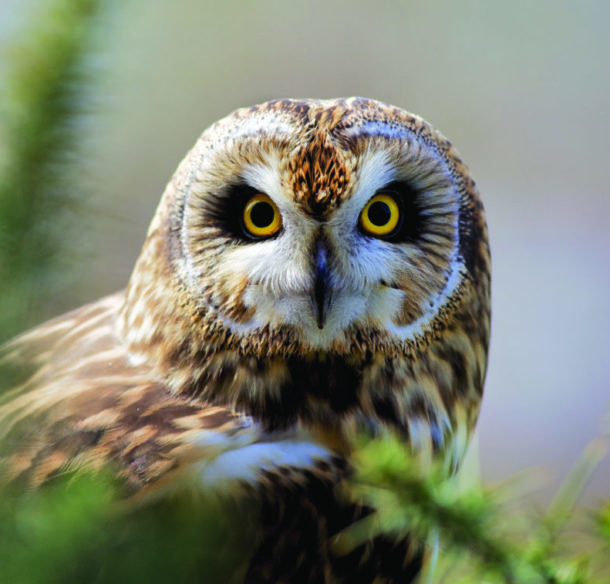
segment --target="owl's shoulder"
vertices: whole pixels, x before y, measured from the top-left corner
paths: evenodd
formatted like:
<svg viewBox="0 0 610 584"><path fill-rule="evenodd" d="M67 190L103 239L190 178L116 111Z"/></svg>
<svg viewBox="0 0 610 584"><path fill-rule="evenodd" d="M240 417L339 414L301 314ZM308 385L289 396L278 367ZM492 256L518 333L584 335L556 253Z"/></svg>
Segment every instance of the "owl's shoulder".
<svg viewBox="0 0 610 584"><path fill-rule="evenodd" d="M178 450L188 444L190 433L207 428L223 429L233 418L230 412L219 408L197 406L186 399L174 396L148 365L132 363L127 350L116 334L116 320L124 298L121 292L54 319L25 333L2 347L0 354L0 371L4 391L0 399L0 481L16 481L34 486L70 470L114 465L134 488L150 482L177 464Z"/></svg>

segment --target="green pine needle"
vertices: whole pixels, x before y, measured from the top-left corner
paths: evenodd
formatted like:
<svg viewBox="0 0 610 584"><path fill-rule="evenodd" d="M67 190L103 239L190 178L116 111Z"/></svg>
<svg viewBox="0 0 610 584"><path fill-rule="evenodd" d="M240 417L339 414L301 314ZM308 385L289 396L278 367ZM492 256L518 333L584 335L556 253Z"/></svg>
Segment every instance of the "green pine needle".
<svg viewBox="0 0 610 584"><path fill-rule="evenodd" d="M7 88L7 99L2 104L0 178L0 319L0 342L39 320L45 300L62 290L62 253L66 229L70 224L70 213L78 201L75 161L77 156L80 133L79 121L85 110L88 80L86 60L101 4L101 0L55 0L47 9L13 49L8 78L4 84Z"/></svg>

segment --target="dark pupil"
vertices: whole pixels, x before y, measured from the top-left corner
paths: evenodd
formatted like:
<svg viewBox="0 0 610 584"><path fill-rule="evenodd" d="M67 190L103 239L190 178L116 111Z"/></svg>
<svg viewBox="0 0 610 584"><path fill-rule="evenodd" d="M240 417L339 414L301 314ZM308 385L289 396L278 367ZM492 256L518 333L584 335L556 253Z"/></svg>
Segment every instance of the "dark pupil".
<svg viewBox="0 0 610 584"><path fill-rule="evenodd" d="M254 225L259 228L264 228L269 226L273 221L275 213L273 208L268 202L258 202L252 207L250 215L251 220Z"/></svg>
<svg viewBox="0 0 610 584"><path fill-rule="evenodd" d="M376 201L369 206L368 213L368 217L371 223L376 226L382 226L387 225L390 220L391 214L391 210L387 203L380 201Z"/></svg>

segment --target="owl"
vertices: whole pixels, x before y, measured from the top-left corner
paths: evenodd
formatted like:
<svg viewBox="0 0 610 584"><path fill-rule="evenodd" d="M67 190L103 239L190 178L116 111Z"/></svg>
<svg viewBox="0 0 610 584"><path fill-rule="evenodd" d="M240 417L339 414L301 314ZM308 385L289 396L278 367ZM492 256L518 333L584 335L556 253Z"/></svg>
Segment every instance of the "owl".
<svg viewBox="0 0 610 584"><path fill-rule="evenodd" d="M129 494L174 495L185 484L202 493L243 493L259 505L259 539L243 573L244 582L411 582L418 576L425 556L423 544L411 538L392 542L379 535L341 558L333 552L332 539L372 510L338 495L338 488L351 473L350 458L357 440L395 433L418 461L438 459L449 476L457 470L477 419L482 396L490 331L490 257L484 211L472 178L450 142L418 116L372 99L353 98L329 100L278 100L236 111L205 130L167 185L126 289L41 325L3 346L1 364L22 375L0 399L0 481L33 489L70 470L94 470L110 463Z"/></svg>

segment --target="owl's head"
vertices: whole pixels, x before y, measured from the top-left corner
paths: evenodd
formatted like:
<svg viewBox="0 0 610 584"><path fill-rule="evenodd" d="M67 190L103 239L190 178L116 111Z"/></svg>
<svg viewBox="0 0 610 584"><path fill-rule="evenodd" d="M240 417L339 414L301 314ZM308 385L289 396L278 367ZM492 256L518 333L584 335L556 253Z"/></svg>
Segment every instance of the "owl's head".
<svg viewBox="0 0 610 584"><path fill-rule="evenodd" d="M207 129L180 166L164 194L130 284L124 314L125 334L136 351L172 336L174 343L204 352L218 342L261 354L279 354L293 351L349 353L359 348L420 346L451 324L452 320L489 304L489 257L482 209L473 181L449 142L420 118L392 106L361 98L330 100L278 100L236 112Z"/></svg>

